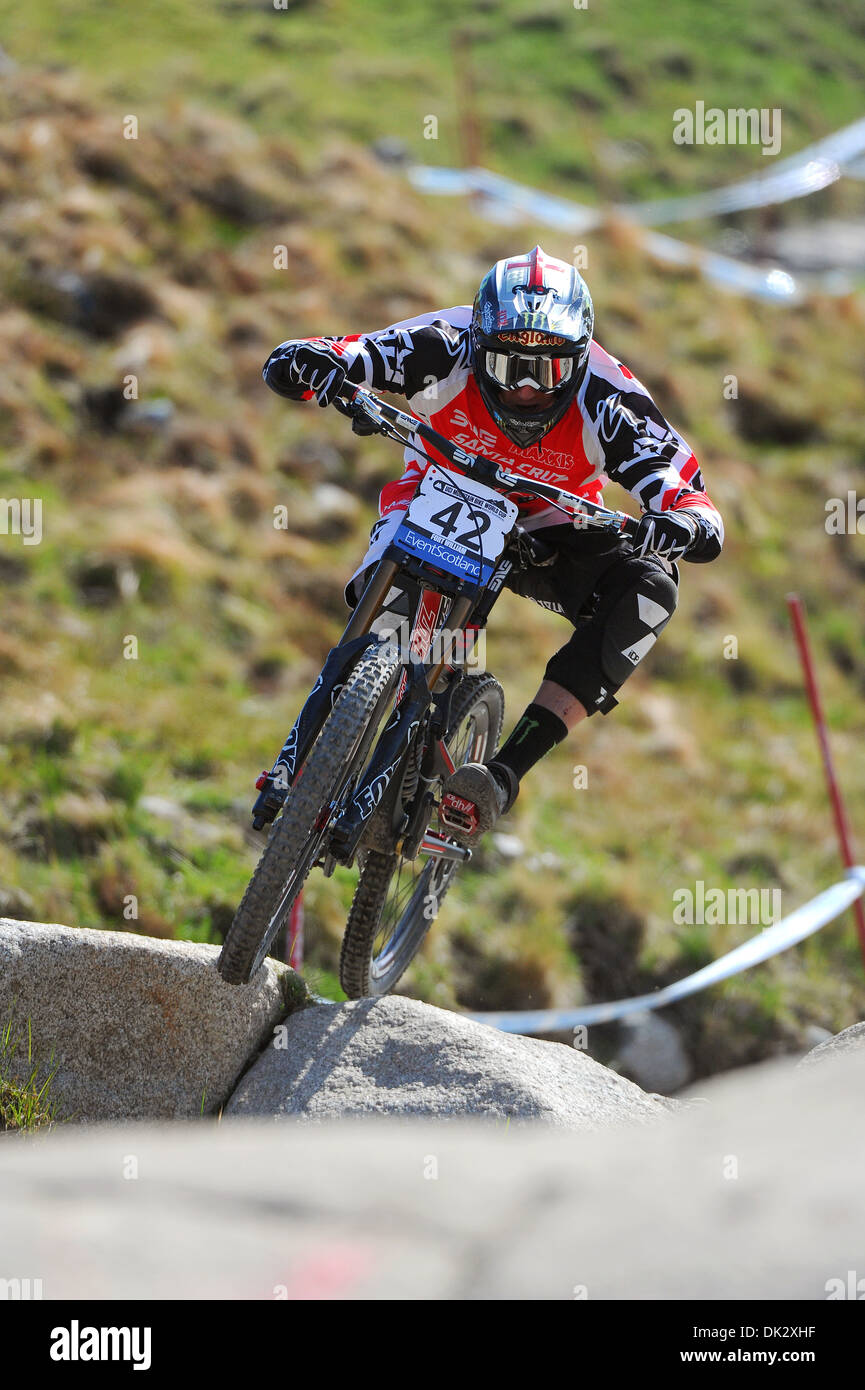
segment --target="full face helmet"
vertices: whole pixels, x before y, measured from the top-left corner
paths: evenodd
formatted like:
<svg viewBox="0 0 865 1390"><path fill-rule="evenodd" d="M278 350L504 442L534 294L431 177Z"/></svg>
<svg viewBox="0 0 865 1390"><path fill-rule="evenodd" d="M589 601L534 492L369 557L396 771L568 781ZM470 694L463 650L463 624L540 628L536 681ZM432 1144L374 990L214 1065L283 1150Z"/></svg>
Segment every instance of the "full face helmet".
<svg viewBox="0 0 865 1390"><path fill-rule="evenodd" d="M572 264L547 256L538 245L532 252L498 261L483 278L474 303L471 333L473 370L486 407L502 432L522 449L538 443L561 418L575 398L587 368L594 323L593 305L587 285ZM538 404L522 405L508 402L501 394L527 385L544 394Z"/></svg>

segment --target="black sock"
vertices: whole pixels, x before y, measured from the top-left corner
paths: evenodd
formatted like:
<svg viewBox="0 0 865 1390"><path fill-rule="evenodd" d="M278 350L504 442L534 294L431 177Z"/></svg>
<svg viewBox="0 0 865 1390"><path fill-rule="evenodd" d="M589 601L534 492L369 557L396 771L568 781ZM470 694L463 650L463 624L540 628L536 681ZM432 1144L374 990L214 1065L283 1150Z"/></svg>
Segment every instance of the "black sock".
<svg viewBox="0 0 865 1390"><path fill-rule="evenodd" d="M551 711L533 702L527 708L503 746L493 761L510 768L518 780L536 763L567 735L568 729L565 723Z"/></svg>

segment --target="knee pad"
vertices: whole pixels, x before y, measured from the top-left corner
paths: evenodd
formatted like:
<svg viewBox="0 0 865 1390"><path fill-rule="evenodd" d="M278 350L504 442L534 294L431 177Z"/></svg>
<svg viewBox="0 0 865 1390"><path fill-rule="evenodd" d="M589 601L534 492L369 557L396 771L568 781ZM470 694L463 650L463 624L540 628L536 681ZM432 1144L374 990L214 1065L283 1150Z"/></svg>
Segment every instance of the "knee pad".
<svg viewBox="0 0 865 1390"><path fill-rule="evenodd" d="M608 685L617 690L652 647L675 611L678 597L677 585L673 576L655 567L639 576L635 583L614 602L605 621L601 646L601 666Z"/></svg>
<svg viewBox="0 0 865 1390"><path fill-rule="evenodd" d="M615 694L653 645L677 606L677 573L651 559L629 566L605 592L599 592L592 615L577 626L571 639L548 663L545 675L578 698L589 714L597 712L607 713L616 706Z"/></svg>

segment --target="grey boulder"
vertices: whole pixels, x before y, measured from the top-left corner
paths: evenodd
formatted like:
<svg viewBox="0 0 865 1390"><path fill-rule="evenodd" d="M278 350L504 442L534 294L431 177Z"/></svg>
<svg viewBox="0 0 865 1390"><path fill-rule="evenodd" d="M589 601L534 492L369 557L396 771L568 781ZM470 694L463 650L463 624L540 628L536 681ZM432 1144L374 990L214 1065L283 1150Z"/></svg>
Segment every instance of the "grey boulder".
<svg viewBox="0 0 865 1390"><path fill-rule="evenodd" d="M865 1022L859 1022L818 1044L802 1057L799 1065L808 1066L821 1063L831 1057L836 1057L843 1053L860 1052L865 1048Z"/></svg>
<svg viewBox="0 0 865 1390"><path fill-rule="evenodd" d="M656 1099L575 1049L561 1044L509 1035L456 1014L403 997L393 996L338 1004L318 1004L292 1015L239 1085L226 1108L227 1116L298 1116L313 1120L334 1117L384 1115L454 1117L483 1116L498 1122L538 1120L569 1130L591 1131L624 1121L646 1123L668 1112L671 1103Z"/></svg>
<svg viewBox="0 0 865 1390"><path fill-rule="evenodd" d="M626 1073L639 1085L648 1091L668 1094L679 1090L691 1080L693 1070L678 1029L666 1019L654 1013L645 1012L623 1019L622 1030L625 1041L618 1054L617 1067Z"/></svg>
<svg viewBox="0 0 865 1390"><path fill-rule="evenodd" d="M269 961L252 984L240 987L225 984L215 969L218 947L188 942L156 939L131 934L0 919L0 1029L10 1022L20 1046L7 1067L19 1081L28 1073L27 1040L28 1028L41 1077L57 1068L49 1093L57 1103L59 1117L83 1121L189 1117L218 1110L230 1094L242 1071L264 1046L289 1005L303 994L300 982L287 968Z"/></svg>

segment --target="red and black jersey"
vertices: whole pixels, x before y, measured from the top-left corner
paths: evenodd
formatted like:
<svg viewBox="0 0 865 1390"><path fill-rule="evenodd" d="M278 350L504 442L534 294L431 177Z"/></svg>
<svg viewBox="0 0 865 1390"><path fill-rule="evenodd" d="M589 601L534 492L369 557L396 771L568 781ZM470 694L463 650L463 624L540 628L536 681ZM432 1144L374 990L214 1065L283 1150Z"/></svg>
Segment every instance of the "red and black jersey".
<svg viewBox="0 0 865 1390"><path fill-rule="evenodd" d="M463 305L410 319L373 333L312 340L347 365L349 381L405 396L411 412L463 449L487 456L528 481L537 479L599 502L604 484L609 478L624 487L645 510L691 509L704 521L704 535L693 558L711 559L720 552L724 534L722 518L706 493L697 459L687 442L666 420L646 389L625 366L593 340L586 373L572 407L538 443L523 450L500 431L483 402L471 365L470 334L471 306ZM452 466L429 445L418 442L418 447L406 449L404 475L381 490L380 514L406 507L430 459L444 467ZM544 501L515 495L524 523L532 530L561 519ZM277 393L284 382L279 365L293 345L290 341L277 348L264 366L265 380Z"/></svg>

